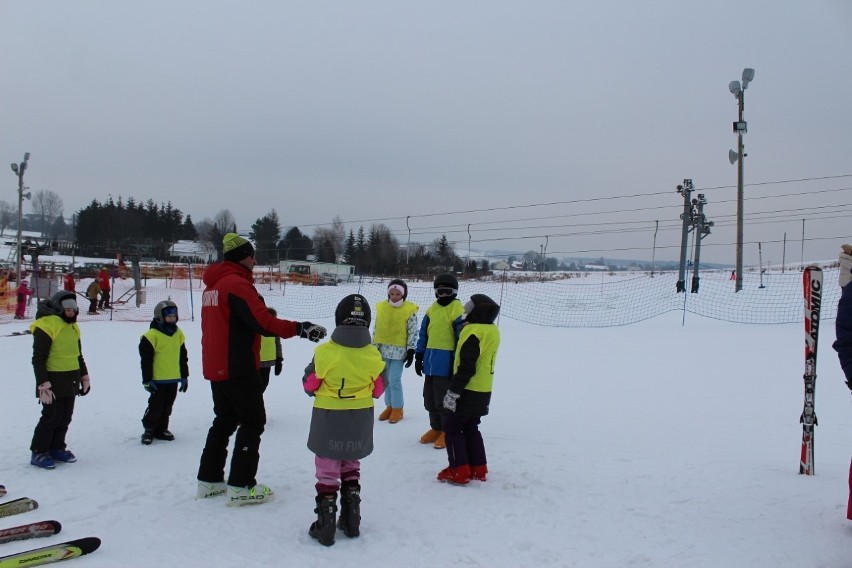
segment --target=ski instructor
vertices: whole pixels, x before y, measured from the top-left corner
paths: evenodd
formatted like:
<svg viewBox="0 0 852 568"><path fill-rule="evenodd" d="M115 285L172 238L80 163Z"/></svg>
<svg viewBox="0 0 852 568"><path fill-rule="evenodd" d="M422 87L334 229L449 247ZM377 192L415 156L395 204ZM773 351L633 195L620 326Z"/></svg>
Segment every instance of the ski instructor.
<svg viewBox="0 0 852 568"><path fill-rule="evenodd" d="M227 233L223 239L224 262L211 265L205 271L201 314L203 375L210 383L213 403L214 417L199 464L197 499L227 494L228 505L258 504L271 500L273 493L268 486L257 483L255 477L258 469L260 440L266 421L262 386L259 374L259 353L261 333L287 338L298 336L318 343L327 334L324 327L307 322L295 322L272 317L253 283L254 248L248 240L234 233ZM230 437L236 430L235 443L226 487L224 472Z"/></svg>

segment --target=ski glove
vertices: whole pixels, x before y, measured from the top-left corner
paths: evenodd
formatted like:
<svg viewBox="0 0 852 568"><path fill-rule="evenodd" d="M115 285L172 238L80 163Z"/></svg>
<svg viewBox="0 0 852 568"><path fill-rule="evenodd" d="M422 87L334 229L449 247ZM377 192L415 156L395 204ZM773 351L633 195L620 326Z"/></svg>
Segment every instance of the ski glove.
<svg viewBox="0 0 852 568"><path fill-rule="evenodd" d="M42 404L47 405L52 404L55 399L55 395L52 390L51 383L48 381L43 383L38 386L38 398Z"/></svg>
<svg viewBox="0 0 852 568"><path fill-rule="evenodd" d="M318 342L326 336L326 329L322 326L307 321L296 324L297 326L298 337L305 338L313 342Z"/></svg>
<svg viewBox="0 0 852 568"><path fill-rule="evenodd" d="M88 375L86 375L81 378L80 388L78 392L79 396L84 396L88 394L90 390L90 379Z"/></svg>
<svg viewBox="0 0 852 568"><path fill-rule="evenodd" d="M274 372L275 376L279 376L281 373L283 369L283 359L278 359L277 358L274 366Z"/></svg>
<svg viewBox="0 0 852 568"><path fill-rule="evenodd" d="M188 379L186 378L181 378L179 382L179 392L183 393L187 391L188 387Z"/></svg>
<svg viewBox="0 0 852 568"><path fill-rule="evenodd" d="M147 382L143 382L143 387L147 392L152 393L156 392L157 388L157 384L153 381L149 381Z"/></svg>
<svg viewBox="0 0 852 568"><path fill-rule="evenodd" d="M843 251L839 254L839 263L840 267L838 279L839 279L839 284L841 288L845 287L852 279L852 246L845 244L841 246Z"/></svg>
<svg viewBox="0 0 852 568"><path fill-rule="evenodd" d="M405 361L405 365L404 363L405 368L409 368L412 364L414 359L415 353L414 349L408 349L406 354Z"/></svg>
<svg viewBox="0 0 852 568"><path fill-rule="evenodd" d="M415 356L414 363L415 369L415 373L419 376L423 376L423 353L416 353Z"/></svg>
<svg viewBox="0 0 852 568"><path fill-rule="evenodd" d="M443 407L451 412L455 412L457 407L457 401L460 396L461 395L449 390L448 390L443 400Z"/></svg>

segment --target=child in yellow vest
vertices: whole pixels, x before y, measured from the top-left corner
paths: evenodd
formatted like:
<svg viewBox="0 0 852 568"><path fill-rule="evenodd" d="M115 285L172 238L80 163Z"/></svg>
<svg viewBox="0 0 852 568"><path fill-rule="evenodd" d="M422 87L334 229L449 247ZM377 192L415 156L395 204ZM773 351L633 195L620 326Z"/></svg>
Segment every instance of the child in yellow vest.
<svg viewBox="0 0 852 568"><path fill-rule="evenodd" d="M449 466L440 472L437 477L439 481L462 485L467 484L471 479L485 482L488 471L485 449L479 427L481 417L489 413L496 355L500 344L500 334L495 322L501 307L485 294L474 294L464 306L463 326L460 333L453 363L453 374L442 404L446 412L442 418L447 448Z"/></svg>
<svg viewBox="0 0 852 568"><path fill-rule="evenodd" d="M442 402L446 393L452 373L453 357L464 308L457 298L459 283L454 275L448 273L438 275L433 282L436 300L426 311L421 323L415 355L415 371L418 376L424 376L423 396L425 408L429 414L430 429L419 438L420 443L431 444L437 449L446 448L442 422Z"/></svg>
<svg viewBox="0 0 852 568"><path fill-rule="evenodd" d="M177 392L186 392L188 385L188 358L183 331L177 327L178 317L178 308L174 302L167 300L159 302L155 307L153 319L148 330L141 337L139 345L143 386L150 394L147 407L142 419L144 430L141 439L142 445L150 445L154 439L171 441L175 439L173 434L168 430L169 422Z"/></svg>
<svg viewBox="0 0 852 568"><path fill-rule="evenodd" d="M337 522L337 490L341 492L340 527L348 538L360 536L360 460L373 452L374 399L380 397L386 385L383 377L384 363L378 349L371 344L369 329L371 316L369 303L362 295L352 294L342 299L335 311L336 327L331 335L331 341L318 346L303 378L304 389L314 400L308 443L308 448L315 454L316 482L316 519L309 528L309 535L325 546L334 545Z"/></svg>
<svg viewBox="0 0 852 568"><path fill-rule="evenodd" d="M380 421L388 421L392 424L402 421L404 403L402 380L403 364L407 369L413 363L418 333L417 305L407 300L407 285L402 279L394 279L389 282L387 291L388 299L377 303L373 343L379 350L386 366L386 375L389 385L384 394L386 408L379 416Z"/></svg>
<svg viewBox="0 0 852 568"><path fill-rule="evenodd" d="M276 336L266 336L261 336L260 355L260 362L259 375L262 385L263 393L268 388L270 377L270 372L274 366L275 376L279 376L283 368L283 351L280 337ZM269 306L268 311L272 316L277 317L277 311Z"/></svg>
<svg viewBox="0 0 852 568"><path fill-rule="evenodd" d="M76 321L79 311L73 292L62 291L54 294L50 299L39 302L35 320L30 326L33 338L33 348L32 363L37 386L36 395L42 405L41 416L35 428L30 448L32 465L46 469L55 469L55 462L68 463L76 462L77 458L66 446L66 436L74 411L76 396L85 396L90 390L90 378L81 350L80 329Z"/></svg>

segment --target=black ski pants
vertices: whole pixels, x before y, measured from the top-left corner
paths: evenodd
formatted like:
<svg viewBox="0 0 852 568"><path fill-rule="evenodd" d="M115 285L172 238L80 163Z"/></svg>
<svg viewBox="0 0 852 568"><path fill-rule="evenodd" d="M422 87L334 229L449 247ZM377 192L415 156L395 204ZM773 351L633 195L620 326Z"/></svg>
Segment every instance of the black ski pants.
<svg viewBox="0 0 852 568"><path fill-rule="evenodd" d="M71 422L75 404L76 396L59 396L50 404L46 405L42 404L42 410L40 419L35 428L30 450L39 453L47 453L51 450L66 449L66 444L65 440L68 428Z"/></svg>
<svg viewBox="0 0 852 568"><path fill-rule="evenodd" d="M150 394L148 401L148 405L142 419L143 428L154 433L159 433L168 429L170 418L176 398L178 390L178 383L165 383L157 385L157 390Z"/></svg>
<svg viewBox="0 0 852 568"><path fill-rule="evenodd" d="M485 465L487 462L484 444L479 427L481 417L465 416L452 412L447 412L444 416L444 429L449 465L454 468L463 465L478 466Z"/></svg>
<svg viewBox="0 0 852 568"><path fill-rule="evenodd" d="M430 428L439 431L443 431L442 420L442 416L444 412L443 405L443 400L449 387L450 381L450 377L426 375L424 379L423 395L424 403L424 407L429 416Z"/></svg>
<svg viewBox="0 0 852 568"><path fill-rule="evenodd" d="M230 436L236 431L233 453L227 485L241 487L253 487L257 482L255 477L258 469L260 439L265 427L266 418L262 386L259 376L256 372L250 375L221 381L210 381L215 416L207 437L205 447L201 457L197 479L206 482L224 482L224 469L227 458Z"/></svg>

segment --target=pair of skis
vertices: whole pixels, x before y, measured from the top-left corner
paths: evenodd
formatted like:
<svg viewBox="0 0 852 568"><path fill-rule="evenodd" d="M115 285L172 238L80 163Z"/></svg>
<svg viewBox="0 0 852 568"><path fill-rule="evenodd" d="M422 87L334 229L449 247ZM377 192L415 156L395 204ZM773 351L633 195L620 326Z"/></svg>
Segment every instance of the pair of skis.
<svg viewBox="0 0 852 568"><path fill-rule="evenodd" d="M42 547L11 555L0 557L0 568L9 568L23 566L37 566L78 557L93 552L98 549L101 543L100 539L93 537L88 537ZM51 536L59 533L62 527L58 521L51 520L25 524L15 527L0 530L0 544L16 541ZM35 500L28 498L22 498L0 504L0 518L38 509L38 504ZM5 487L0 485L1 495L5 495Z"/></svg>
<svg viewBox="0 0 852 568"><path fill-rule="evenodd" d="M803 276L804 307L805 349L804 392L804 407L800 419L803 429L799 473L805 475L814 475L814 427L818 425L815 409L815 391L817 352L821 308L823 277L822 270L816 266L809 266L804 269Z"/></svg>

